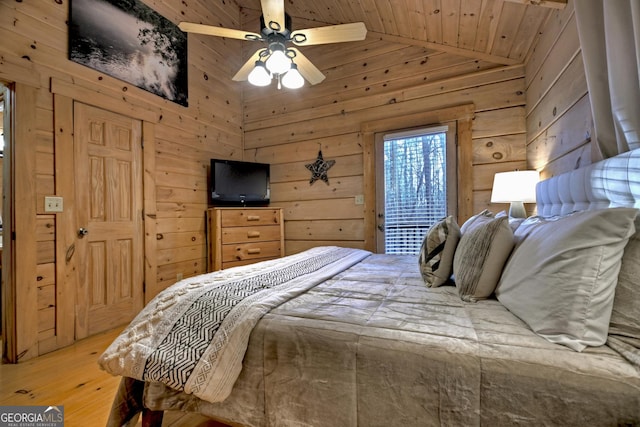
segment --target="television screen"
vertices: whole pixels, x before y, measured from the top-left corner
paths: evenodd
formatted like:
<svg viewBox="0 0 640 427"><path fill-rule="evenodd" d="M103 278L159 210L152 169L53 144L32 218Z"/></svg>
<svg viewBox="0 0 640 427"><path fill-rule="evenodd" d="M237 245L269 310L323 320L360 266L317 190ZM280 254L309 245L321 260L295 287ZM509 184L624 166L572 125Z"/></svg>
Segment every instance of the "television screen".
<svg viewBox="0 0 640 427"><path fill-rule="evenodd" d="M211 159L211 200L213 205L246 206L263 206L268 205L270 197L270 164L227 160Z"/></svg>

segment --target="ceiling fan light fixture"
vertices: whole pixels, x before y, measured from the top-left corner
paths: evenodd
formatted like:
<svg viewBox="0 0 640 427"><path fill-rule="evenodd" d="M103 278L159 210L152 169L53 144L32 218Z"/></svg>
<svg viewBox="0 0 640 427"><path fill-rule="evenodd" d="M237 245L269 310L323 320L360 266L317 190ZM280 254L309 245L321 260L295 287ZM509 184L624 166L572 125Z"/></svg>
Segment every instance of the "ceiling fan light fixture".
<svg viewBox="0 0 640 427"><path fill-rule="evenodd" d="M283 74L289 70L291 66L291 59L287 57L285 52L284 45L277 43L273 43L269 46L269 50L271 53L265 64L268 70L273 74Z"/></svg>
<svg viewBox="0 0 640 427"><path fill-rule="evenodd" d="M179 22L179 28L183 31L190 33L203 34L234 39L260 42L266 44L251 55L233 77L233 81L244 81L249 80L252 85L263 86L269 85L274 78L279 90L283 84L290 88L299 87L306 84L315 85L323 81L326 77L312 62L291 44L298 46L307 46L365 40L367 32L364 22L321 26L292 31L291 18L284 10L286 0L261 0L260 33L190 22Z"/></svg>
<svg viewBox="0 0 640 427"><path fill-rule="evenodd" d="M302 76L298 70L296 64L292 62L291 64L291 68L282 78L282 83L286 88L293 89L298 89L304 85L304 80Z"/></svg>
<svg viewBox="0 0 640 427"><path fill-rule="evenodd" d="M268 86L271 82L271 76L265 67L265 64L261 61L256 61L255 66L248 76L248 80L252 85L257 86Z"/></svg>

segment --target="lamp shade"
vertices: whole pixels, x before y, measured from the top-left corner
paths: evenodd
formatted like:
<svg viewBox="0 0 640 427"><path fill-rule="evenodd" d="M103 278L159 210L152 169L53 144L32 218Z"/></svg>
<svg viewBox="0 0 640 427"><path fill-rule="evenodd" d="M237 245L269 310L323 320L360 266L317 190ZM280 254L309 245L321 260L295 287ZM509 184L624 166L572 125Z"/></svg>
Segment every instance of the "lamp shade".
<svg viewBox="0 0 640 427"><path fill-rule="evenodd" d="M248 81L252 84L256 86L265 86L271 84L271 76L265 67L264 63L260 61L256 61L254 69L249 73L248 77Z"/></svg>
<svg viewBox="0 0 640 427"><path fill-rule="evenodd" d="M492 203L507 203L511 202L536 203L536 193L535 189L536 185L539 180L539 173L534 170L527 170L525 171L516 171L496 173L494 179L491 200Z"/></svg>
<svg viewBox="0 0 640 427"><path fill-rule="evenodd" d="M276 47L269 47L272 49L272 53L266 61L266 66L269 71L273 74L282 74L286 72L290 69L291 59L287 57L283 49Z"/></svg>
<svg viewBox="0 0 640 427"><path fill-rule="evenodd" d="M304 80L297 68L297 66L295 63L291 63L291 68L282 78L282 84L286 87L290 89L298 89L304 85Z"/></svg>

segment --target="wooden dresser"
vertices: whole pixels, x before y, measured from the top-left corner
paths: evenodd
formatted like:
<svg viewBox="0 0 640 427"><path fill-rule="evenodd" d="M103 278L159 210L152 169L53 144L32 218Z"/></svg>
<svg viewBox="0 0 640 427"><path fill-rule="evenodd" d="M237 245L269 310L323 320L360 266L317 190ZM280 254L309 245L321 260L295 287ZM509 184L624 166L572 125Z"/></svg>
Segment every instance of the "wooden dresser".
<svg viewBox="0 0 640 427"><path fill-rule="evenodd" d="M259 208L211 208L206 211L207 229L208 263L207 270L212 271L272 259L284 256L284 225L282 208L261 207Z"/></svg>

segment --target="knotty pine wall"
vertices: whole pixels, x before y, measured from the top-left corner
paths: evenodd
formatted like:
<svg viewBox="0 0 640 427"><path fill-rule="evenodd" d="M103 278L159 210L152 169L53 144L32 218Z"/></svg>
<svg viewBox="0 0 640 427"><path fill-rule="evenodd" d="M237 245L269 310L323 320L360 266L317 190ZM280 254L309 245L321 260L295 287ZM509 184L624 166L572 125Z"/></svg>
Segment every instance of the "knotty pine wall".
<svg viewBox="0 0 640 427"><path fill-rule="evenodd" d="M591 162L590 136L592 125L572 7L553 13L525 66L501 66L459 56L372 39L362 42L308 47L303 51L328 77L322 84L295 92L278 91L274 88L252 88L229 81L243 61L236 52L251 53L244 43L205 36L189 36L189 108L185 108L67 60L67 34L68 0L42 0L35 2L8 0L0 2L0 82L14 84L18 104L17 131L31 153L15 172L28 184L20 201L32 206L18 212L34 231L33 238L18 237L24 252L19 254L23 279L18 290L26 298L37 297L37 307L17 307L25 324L36 318L37 325L16 325L25 344L17 343L24 360L62 345L74 333L57 325L56 306L65 295L59 293L61 284L55 273L62 260L56 254L57 216L43 213L43 196L56 194L55 139L55 97L76 98L103 108L150 117L154 146L150 158L154 167L150 178L153 187L152 216L147 218L147 270L156 272L147 282L148 296L175 282L178 273L186 277L205 271L204 212L206 205L206 166L210 157L242 158L273 163L273 204L285 207L286 250L289 254L320 244L364 245L364 209L353 200L363 192L363 147L359 132L362 123L467 103L475 104L473 127L473 210L504 208L488 202L494 172L532 167L549 176ZM172 21L201 20L233 28L246 23L235 5L228 2L150 0L146 3ZM311 187L305 164L313 162L320 147L326 159L336 159L336 164L329 172L330 186L318 181Z"/></svg>
<svg viewBox="0 0 640 427"><path fill-rule="evenodd" d="M304 54L328 76L321 84L296 91L276 90L274 86L263 88L246 88L244 94L245 159L272 163L272 204L285 208L286 252L290 254L321 244L332 244L363 248L365 237L364 206L355 204L355 196L364 194L363 147L360 130L363 123L471 103L476 106L472 129L473 145L473 211L489 208L498 211L506 206L490 204L490 190L495 172L526 168L525 79L523 66L499 66L470 58L372 39L366 41L305 48ZM314 161L320 148L326 160L337 161L328 173L330 185L319 181L309 185L310 172L304 166Z"/></svg>
<svg viewBox="0 0 640 427"><path fill-rule="evenodd" d="M584 69L572 0L564 10L553 12L542 33L526 66L526 116L527 138L527 163L529 168L539 170L543 179L587 165L599 159L597 148L592 148L591 137L594 132L593 122Z"/></svg>
<svg viewBox="0 0 640 427"><path fill-rule="evenodd" d="M55 167L72 168L71 158L56 165L55 138L63 138L68 129L56 129L54 123L63 113L55 110L56 101L73 99L144 120L147 138L153 145L145 148L145 185L151 194L145 192L146 276L147 299L175 281L178 274L186 277L205 272L206 264L204 212L207 206L207 171L210 157L242 158L242 127L241 86L228 79L242 65L237 54L243 42L203 36L189 36L189 107L185 108L123 82L68 60L67 24L70 0L47 0L27 1L8 0L0 2L0 82L14 85L16 100L16 143L26 148L16 167L17 184L22 189L16 207L16 217L26 232L17 233L16 273L18 306L16 312L17 320L11 319L9 326L18 329L17 351L22 361L73 341L73 326L63 322L61 316L73 308L74 294L64 287L59 273L66 266L56 247L62 216L44 213L44 197L61 191ZM182 20L203 20L234 29L241 24L238 6L231 2L151 0L145 2L163 16L176 23Z"/></svg>

